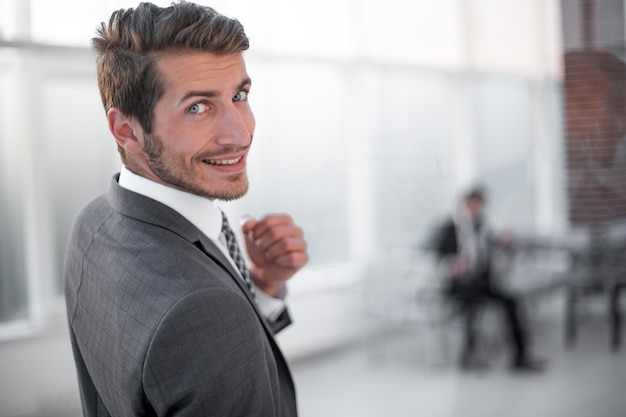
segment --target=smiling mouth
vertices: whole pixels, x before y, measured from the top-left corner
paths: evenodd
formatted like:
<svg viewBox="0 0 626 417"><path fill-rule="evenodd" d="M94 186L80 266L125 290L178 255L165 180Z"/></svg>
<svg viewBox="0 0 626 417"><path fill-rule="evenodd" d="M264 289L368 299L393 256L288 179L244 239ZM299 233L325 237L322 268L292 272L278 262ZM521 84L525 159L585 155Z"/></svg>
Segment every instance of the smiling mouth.
<svg viewBox="0 0 626 417"><path fill-rule="evenodd" d="M240 157L232 159L228 159L214 160L212 159L204 160L204 162L210 165L221 166L228 166L235 165L239 162L240 162L243 157L244 156L240 156Z"/></svg>

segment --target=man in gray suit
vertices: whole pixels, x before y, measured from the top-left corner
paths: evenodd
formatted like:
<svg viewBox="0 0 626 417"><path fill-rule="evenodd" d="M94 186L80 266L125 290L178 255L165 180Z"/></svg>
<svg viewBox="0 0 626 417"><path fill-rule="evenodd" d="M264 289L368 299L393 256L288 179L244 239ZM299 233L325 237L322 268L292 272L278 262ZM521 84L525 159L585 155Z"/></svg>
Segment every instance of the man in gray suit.
<svg viewBox="0 0 626 417"><path fill-rule="evenodd" d="M247 100L251 84L242 55L249 45L241 24L206 7L180 2L163 9L149 3L114 13L108 23L102 24L94 41L97 58L98 81L110 130L115 139L124 167L113 177L108 193L92 201L78 216L69 241L66 263L66 298L72 343L85 416L297 416L295 391L289 370L273 335L291 322L284 303L285 283L309 260L302 231L288 215L269 215L259 219L246 219L241 230L250 263L248 268L226 217L213 201L239 198L247 192L246 160L256 124Z"/></svg>

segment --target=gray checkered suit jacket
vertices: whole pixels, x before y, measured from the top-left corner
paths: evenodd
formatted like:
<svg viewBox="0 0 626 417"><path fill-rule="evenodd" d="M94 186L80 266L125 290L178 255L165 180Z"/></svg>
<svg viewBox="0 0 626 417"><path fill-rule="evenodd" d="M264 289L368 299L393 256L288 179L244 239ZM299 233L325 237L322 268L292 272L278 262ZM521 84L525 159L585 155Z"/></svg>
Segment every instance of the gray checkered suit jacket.
<svg viewBox="0 0 626 417"><path fill-rule="evenodd" d="M66 262L66 297L71 337L85 416L189 416L274 416L291 417L297 415L294 385L287 365L273 337L273 333L291 322L286 312L276 323L268 323L258 310L245 285L213 242L177 212L158 202L120 187L115 176L108 193L91 202L77 218L69 241Z"/></svg>

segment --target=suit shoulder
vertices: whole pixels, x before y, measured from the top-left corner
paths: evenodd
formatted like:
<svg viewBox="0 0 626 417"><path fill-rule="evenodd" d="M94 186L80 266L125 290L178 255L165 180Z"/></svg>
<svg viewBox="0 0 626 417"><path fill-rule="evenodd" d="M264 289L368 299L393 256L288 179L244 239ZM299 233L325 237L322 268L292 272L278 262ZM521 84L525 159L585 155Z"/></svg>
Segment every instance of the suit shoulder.
<svg viewBox="0 0 626 417"><path fill-rule="evenodd" d="M109 204L107 203L105 195L100 195L87 203L81 208L75 218L74 223L75 227L79 225L88 224L99 223L105 219L111 211Z"/></svg>

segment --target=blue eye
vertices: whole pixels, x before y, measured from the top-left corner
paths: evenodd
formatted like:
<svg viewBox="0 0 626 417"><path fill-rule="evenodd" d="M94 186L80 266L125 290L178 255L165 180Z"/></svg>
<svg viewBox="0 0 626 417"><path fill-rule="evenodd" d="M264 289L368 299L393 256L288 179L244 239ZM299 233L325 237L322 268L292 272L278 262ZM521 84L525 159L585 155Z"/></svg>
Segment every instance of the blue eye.
<svg viewBox="0 0 626 417"><path fill-rule="evenodd" d="M243 90L242 90L238 92L237 93L233 98L233 101L237 102L238 101L243 101L247 99L248 93L247 91Z"/></svg>
<svg viewBox="0 0 626 417"><path fill-rule="evenodd" d="M197 103L188 108L188 112L194 114L200 114L208 110L206 104L201 103Z"/></svg>

